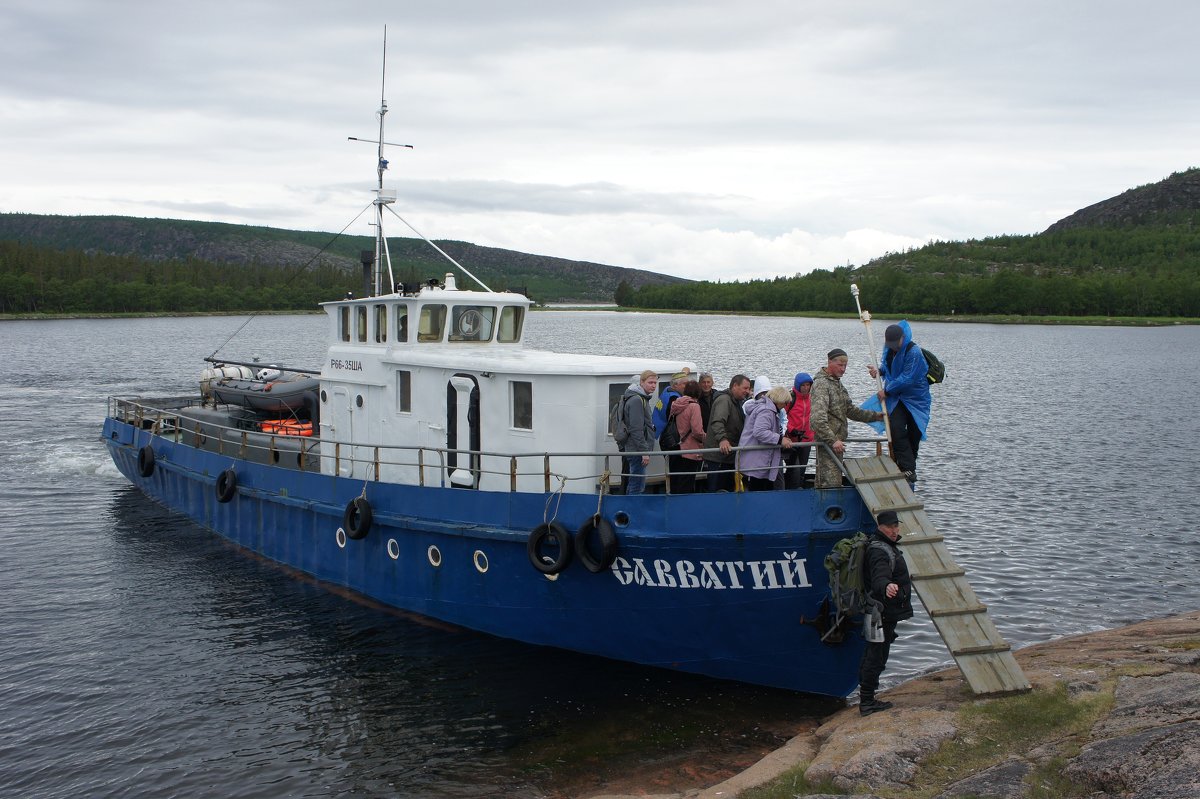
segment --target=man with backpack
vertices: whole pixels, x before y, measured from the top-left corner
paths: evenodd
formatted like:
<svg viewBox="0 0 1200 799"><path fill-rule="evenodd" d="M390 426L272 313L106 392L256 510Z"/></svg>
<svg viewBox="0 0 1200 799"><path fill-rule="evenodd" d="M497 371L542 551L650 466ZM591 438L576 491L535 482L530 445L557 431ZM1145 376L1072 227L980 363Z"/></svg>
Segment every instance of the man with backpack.
<svg viewBox="0 0 1200 799"><path fill-rule="evenodd" d="M891 708L892 703L876 699L880 676L886 666L892 642L898 638L895 631L897 623L913 616L911 600L911 580L905 560L897 545L900 525L895 511L884 510L876 517L877 529L871 536L864 557L864 585L869 602L879 608L882 624L882 641L868 641L860 664L859 676L860 690L860 715L868 715Z"/></svg>
<svg viewBox="0 0 1200 799"><path fill-rule="evenodd" d="M909 323L904 319L898 324L887 326L880 367L867 366L872 378L882 376L883 386L877 397L885 404L889 418L892 440L892 451L896 464L911 486L916 482L916 463L920 443L925 438L931 410L931 398L928 363L921 347L914 343Z"/></svg>
<svg viewBox="0 0 1200 799"><path fill-rule="evenodd" d="M649 403L657 388L658 374L652 370L644 370L636 381L628 387L621 398L617 423L614 430L614 436L620 452L648 452L653 451L656 439ZM650 459L648 455L622 456L624 493L628 495L643 494L645 487L645 473Z"/></svg>

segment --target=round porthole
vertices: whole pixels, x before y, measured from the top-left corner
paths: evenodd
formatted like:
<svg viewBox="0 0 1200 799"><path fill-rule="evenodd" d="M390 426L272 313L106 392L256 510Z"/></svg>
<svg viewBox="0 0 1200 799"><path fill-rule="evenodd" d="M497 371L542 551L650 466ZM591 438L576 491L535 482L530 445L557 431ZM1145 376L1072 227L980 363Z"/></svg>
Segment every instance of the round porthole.
<svg viewBox="0 0 1200 799"><path fill-rule="evenodd" d="M831 505L824 510L824 519L831 524L838 524L845 520L845 511L841 506Z"/></svg>
<svg viewBox="0 0 1200 799"><path fill-rule="evenodd" d="M442 560L442 554L436 545L430 545L427 551L427 557L430 564L435 567L440 567Z"/></svg>
<svg viewBox="0 0 1200 799"><path fill-rule="evenodd" d="M328 401L328 397L326 392L323 388L320 392L320 398L323 403Z"/></svg>
<svg viewBox="0 0 1200 799"><path fill-rule="evenodd" d="M336 542L339 548L345 548L347 540L346 534L343 528L339 527L336 532L335 537Z"/></svg>
<svg viewBox="0 0 1200 799"><path fill-rule="evenodd" d="M482 574L487 572L489 567L488 559L485 553L480 550L476 550L473 555L474 567Z"/></svg>
<svg viewBox="0 0 1200 799"><path fill-rule="evenodd" d="M394 560L398 560L400 552L398 542L394 539L389 539L387 543L387 551L390 558Z"/></svg>
<svg viewBox="0 0 1200 799"><path fill-rule="evenodd" d="M364 400L362 395L356 395L356 405L358 408L362 408L364 404Z"/></svg>
<svg viewBox="0 0 1200 799"><path fill-rule="evenodd" d="M613 522L615 526L623 528L629 524L630 518L626 512L622 511L618 511L613 518Z"/></svg>

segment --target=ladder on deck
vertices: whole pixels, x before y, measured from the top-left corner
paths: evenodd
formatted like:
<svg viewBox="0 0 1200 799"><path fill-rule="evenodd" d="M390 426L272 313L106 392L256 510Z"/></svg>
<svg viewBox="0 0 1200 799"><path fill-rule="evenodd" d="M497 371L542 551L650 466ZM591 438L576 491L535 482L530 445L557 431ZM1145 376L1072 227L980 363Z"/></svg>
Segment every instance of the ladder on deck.
<svg viewBox="0 0 1200 799"><path fill-rule="evenodd" d="M1028 691L1031 686L1013 656L1010 645L1002 638L965 577L965 573L955 562L924 510L924 503L916 497L896 465L889 457L880 455L863 458L846 458L843 463L864 502L875 516L883 510L893 510L899 517L904 535L900 542L912 579L913 586L973 692L978 695L999 694Z"/></svg>

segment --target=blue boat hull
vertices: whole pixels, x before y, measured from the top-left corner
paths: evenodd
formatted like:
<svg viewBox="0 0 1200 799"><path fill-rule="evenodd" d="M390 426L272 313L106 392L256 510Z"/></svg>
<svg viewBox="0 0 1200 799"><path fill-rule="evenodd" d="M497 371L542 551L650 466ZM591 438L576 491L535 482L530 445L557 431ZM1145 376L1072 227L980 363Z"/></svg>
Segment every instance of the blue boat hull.
<svg viewBox="0 0 1200 799"><path fill-rule="evenodd" d="M863 641L855 632L839 645L824 645L811 622L828 593L823 558L836 541L867 525L867 510L853 489L788 491L732 494L605 496L598 511L615 524L619 553L611 568L593 574L577 560L551 578L532 567L526 547L532 528L553 517L572 532L597 512L597 495L543 495L400 485L359 480L240 460L183 444L108 417L103 438L119 471L150 497L258 554L388 605L505 638L755 684L841 697L855 690ZM346 506L364 493L374 513L368 534L358 541L339 535ZM218 501L218 475L233 466L237 490L228 502ZM153 471L144 477L137 458L145 445L154 451Z"/></svg>

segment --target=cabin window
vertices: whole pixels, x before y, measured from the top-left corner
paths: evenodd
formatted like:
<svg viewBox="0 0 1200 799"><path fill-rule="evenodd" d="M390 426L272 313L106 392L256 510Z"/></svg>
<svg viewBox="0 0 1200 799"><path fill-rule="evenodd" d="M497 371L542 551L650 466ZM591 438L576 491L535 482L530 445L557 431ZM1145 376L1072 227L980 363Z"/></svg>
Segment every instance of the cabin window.
<svg viewBox="0 0 1200 799"><path fill-rule="evenodd" d="M355 306L356 330L356 337L359 342L367 342L367 309L365 305Z"/></svg>
<svg viewBox="0 0 1200 799"><path fill-rule="evenodd" d="M347 305L339 308L340 314L340 339L347 342L351 340L350 329L350 309Z"/></svg>
<svg viewBox="0 0 1200 799"><path fill-rule="evenodd" d="M452 322L449 340L453 342L471 342L490 341L492 337L495 315L495 308L487 306L453 306Z"/></svg>
<svg viewBox="0 0 1200 799"><path fill-rule="evenodd" d="M378 304L374 306L374 339L376 343L386 343L388 334L387 315L387 306L383 304Z"/></svg>
<svg viewBox="0 0 1200 799"><path fill-rule="evenodd" d="M442 340L446 316L446 305L425 305L421 310L418 333L418 342L436 342Z"/></svg>
<svg viewBox="0 0 1200 799"><path fill-rule="evenodd" d="M395 305L395 315L397 319L397 332L396 341L400 343L406 343L408 340L408 304Z"/></svg>
<svg viewBox="0 0 1200 799"><path fill-rule="evenodd" d="M399 370L396 374L396 386L397 408L397 412L407 413L411 412L411 372L406 370Z"/></svg>
<svg viewBox="0 0 1200 799"><path fill-rule="evenodd" d="M516 306L506 306L501 311L497 341L507 343L518 342L521 337L524 309Z"/></svg>
<svg viewBox="0 0 1200 799"><path fill-rule="evenodd" d="M525 381L511 381L513 421L513 428L533 430L533 422L532 383Z"/></svg>
<svg viewBox="0 0 1200 799"><path fill-rule="evenodd" d="M608 386L608 403L606 407L610 410L620 401L629 385L628 383L615 383ZM612 413L609 414L608 434L613 435L612 422Z"/></svg>

